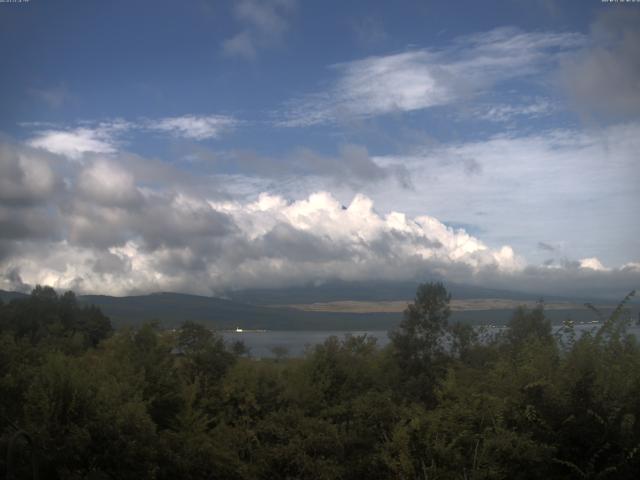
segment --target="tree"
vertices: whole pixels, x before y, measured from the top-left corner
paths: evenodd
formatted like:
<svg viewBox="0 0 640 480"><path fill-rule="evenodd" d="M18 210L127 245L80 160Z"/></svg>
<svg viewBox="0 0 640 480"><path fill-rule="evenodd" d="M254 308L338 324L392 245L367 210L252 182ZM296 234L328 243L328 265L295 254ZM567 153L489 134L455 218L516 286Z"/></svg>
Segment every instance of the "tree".
<svg viewBox="0 0 640 480"><path fill-rule="evenodd" d="M7 306L3 307L0 317L0 331L9 331L18 339L22 338L27 339L34 345L44 342L52 347L66 351L80 353L88 348L97 346L100 341L111 335L113 331L110 319L96 306L80 306L74 293L69 291L59 296L53 288L46 286L36 286L29 297L22 299L14 299Z"/></svg>
<svg viewBox="0 0 640 480"><path fill-rule="evenodd" d="M223 377L235 362L236 358L232 352L228 351L222 336L195 322L187 321L182 324L177 337L177 350L182 354L181 358L182 370L185 375L185 379L190 383L198 383L200 388L200 400L214 404L219 399L217 390Z"/></svg>
<svg viewBox="0 0 640 480"><path fill-rule="evenodd" d="M435 385L444 372L441 365L444 355L443 337L446 331L450 314L450 304L451 296L441 282L421 284L417 290L414 303L409 305L404 312L404 317L397 330L391 332L390 336L394 350L394 355L402 373L405 386L409 395L429 403L433 403Z"/></svg>
<svg viewBox="0 0 640 480"><path fill-rule="evenodd" d="M506 338L509 344L517 349L524 345L527 341L536 340L547 344L553 342L553 338L551 330L551 324L544 314L544 304L540 300L535 308L530 311L521 306L517 308L507 326Z"/></svg>
<svg viewBox="0 0 640 480"><path fill-rule="evenodd" d="M77 328L84 336L90 346L95 347L102 340L108 337L113 331L111 323L109 318L103 314L99 308L91 304L90 306L82 308L78 313Z"/></svg>

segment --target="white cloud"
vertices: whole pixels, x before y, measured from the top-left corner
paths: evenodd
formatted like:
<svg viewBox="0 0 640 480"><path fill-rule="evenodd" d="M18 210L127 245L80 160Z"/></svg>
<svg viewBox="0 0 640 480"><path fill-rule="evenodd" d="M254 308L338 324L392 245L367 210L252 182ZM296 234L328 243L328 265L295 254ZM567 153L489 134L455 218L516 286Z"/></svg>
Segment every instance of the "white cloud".
<svg viewBox="0 0 640 480"><path fill-rule="evenodd" d="M218 138L223 133L232 129L238 125L239 121L231 117L223 115L209 115L205 116L191 115L176 117L170 117L146 121L146 127L151 130L166 132L170 133L175 136L189 139L202 140Z"/></svg>
<svg viewBox="0 0 640 480"><path fill-rule="evenodd" d="M122 135L135 131L152 131L168 133L172 136L199 141L218 138L223 134L237 127L241 122L233 117L224 115L186 115L153 119L139 119L135 121L120 120L96 122L84 122L81 126L74 128L57 128L53 127L38 131L27 143L32 147L67 157L71 160L82 162L87 154L99 154L109 156L118 153L122 144ZM40 127L37 123L33 125L25 123L26 127Z"/></svg>
<svg viewBox="0 0 640 480"><path fill-rule="evenodd" d="M279 195L264 193L248 201L214 199L210 196L178 192L168 185L154 190L138 187L133 176L116 163L101 158L84 167L76 178L70 176L71 194L78 191L79 196L65 199L57 219L62 237L47 237L46 233L23 229L18 231L11 254L0 258L0 288L11 288L11 282L19 278L22 285L42 283L80 291L116 294L169 290L208 294L229 288L289 285L336 279L351 280L383 279L402 280L438 276L451 281L525 289L529 287L548 293L551 285L556 293L573 293L606 284L615 292L633 287L633 283L640 279L640 271L633 262L618 269L605 268L598 259L591 258L550 268L531 266L508 245L494 248L465 230L449 227L436 218L422 213L415 215L394 211L385 214L377 212L371 199L363 194L355 195L346 207L329 192L318 192L292 202Z"/></svg>
<svg viewBox="0 0 640 480"><path fill-rule="evenodd" d="M18 267L22 281L30 284L47 283L60 288L70 288L107 293L126 293L134 286L138 290L175 289L207 293L214 289L236 286L249 286L340 278L349 279L365 279L375 274L376 278L401 278L428 271L429 266L444 270L452 266L474 273L487 268L503 272L511 272L525 265L508 246L494 251L462 230L453 230L429 215L410 218L398 212L382 215L376 213L370 199L358 194L346 208L329 193L318 192L302 200L290 202L281 197L265 194L250 203L203 201L179 195L163 207L163 216L166 220L176 216L176 224L168 222L150 232L146 231L155 214L151 203L137 211L114 210L109 214L91 218L72 216L73 232L82 227L86 232L131 231L128 241L116 236L110 240L114 243L101 245L99 251L107 250L121 260L113 263L114 271L105 272L105 262L98 271L92 258L94 246L77 242L77 233L50 248L24 252L24 256L11 258L2 268L8 271ZM105 214L113 203L107 196L122 197L122 187L107 185L95 199L104 201ZM96 170L113 173L112 167L100 162L79 177L82 189ZM212 230L206 221L228 218L234 229ZM153 233L157 245L143 239L148 233ZM121 268L127 268L126 279L122 277Z"/></svg>
<svg viewBox="0 0 640 480"><path fill-rule="evenodd" d="M604 266L598 258L594 257L584 258L579 261L580 267L597 271L608 271L609 269Z"/></svg>
<svg viewBox="0 0 640 480"><path fill-rule="evenodd" d="M250 202L204 200L179 194L166 203L155 193L142 208L124 210L105 207L111 213L97 218L85 217L86 228L96 232L98 221L103 231L129 232L125 238L117 237L102 245L78 242L74 236L28 248L24 242L16 253L0 262L0 288L11 288L10 278L19 278L22 284L50 284L57 288L122 295L134 292L180 291L204 294L242 287L274 287L337 279L348 280L404 280L437 276L446 280L557 294L617 294L632 289L640 280L640 270L635 262L616 269L605 268L597 258L589 258L552 268L530 266L508 246L492 249L479 239L462 230L448 227L434 217L423 215L412 217L400 212L377 213L369 197L357 194L346 208L328 192L318 192L298 201L288 201L282 197L265 193ZM161 201L161 217L150 201ZM215 227L224 219L232 228ZM145 229L159 221L152 231Z"/></svg>
<svg viewBox="0 0 640 480"><path fill-rule="evenodd" d="M30 146L37 148L43 149L52 153L65 156L73 160L81 160L85 153L113 154L117 151L112 137L110 133L98 129L86 128L77 128L72 130L47 130L43 131L38 134L28 142Z"/></svg>
<svg viewBox="0 0 640 480"><path fill-rule="evenodd" d="M486 33L463 37L444 49L421 49L385 56L377 56L332 66L339 76L331 89L324 92L308 95L293 101L280 124L287 126L301 126L332 122L345 117L364 118L399 111L406 112L449 104L476 94L487 88L506 80L536 74L552 66L563 53L573 50L585 42L579 33L528 33L508 28L501 28Z"/></svg>
<svg viewBox="0 0 640 480"><path fill-rule="evenodd" d="M372 201L366 196L356 195L347 208L343 208L341 203L328 192L317 192L302 200L287 203L282 197L262 194L257 201L249 204L226 204L223 208L224 212L231 215L248 238L256 238L267 233L277 225L284 224L296 230L308 232L327 240L332 244L350 249L356 256L364 258L375 255L375 243L380 240L387 241L386 234L397 234L397 255L425 259L434 259L450 262L462 262L474 268L489 264L502 268L512 269L518 262L512 251L492 251L480 241L461 230L454 230L444 225L435 218L423 215L412 219L398 212L392 212L384 216L375 212ZM349 262L358 263L356 259L350 257Z"/></svg>

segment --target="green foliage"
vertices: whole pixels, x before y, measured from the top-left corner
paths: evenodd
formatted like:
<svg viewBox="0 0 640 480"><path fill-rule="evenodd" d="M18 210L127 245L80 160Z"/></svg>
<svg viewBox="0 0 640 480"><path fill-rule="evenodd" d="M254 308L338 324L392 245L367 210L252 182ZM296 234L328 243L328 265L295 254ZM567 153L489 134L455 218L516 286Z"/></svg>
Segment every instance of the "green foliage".
<svg viewBox="0 0 640 480"><path fill-rule="evenodd" d="M395 358L397 362L401 376L402 388L407 394L428 404L434 404L436 388L445 371L443 360L445 356L445 347L443 338L448 326L448 319L451 312L449 306L451 296L442 283L429 283L420 285L417 290L414 303L409 305L404 313L404 317L398 328L390 333Z"/></svg>
<svg viewBox="0 0 640 480"><path fill-rule="evenodd" d="M551 323L545 316L543 303L539 302L533 310L529 311L523 306L517 308L507 326L508 328L505 336L507 341L514 350L518 350L531 341L539 341L545 343L549 343L553 341L551 329Z"/></svg>
<svg viewBox="0 0 640 480"><path fill-rule="evenodd" d="M82 478L90 472L99 471L118 476L125 475L130 478L152 478L155 467L155 452L152 446L155 435L155 426L148 415L146 406L141 397L140 383L127 372L120 372L116 375L109 373L99 358L90 352L80 358L66 356L59 353L47 355L24 395L24 404L19 424L33 438L42 454L59 476L65 478Z"/></svg>
<svg viewBox="0 0 640 480"><path fill-rule="evenodd" d="M174 331L161 330L153 321L135 329L122 329L112 334L108 321L98 309L79 307L72 292L59 296L50 288L37 288L29 298L0 305L0 476L6 473L6 453L11 445L14 462L11 474L28 475L32 452L43 478L272 479L459 479L636 478L640 467L640 344L626 330L625 299L599 329L579 337L568 321L554 337L542 304L531 310L517 309L502 336L484 337L468 326L448 324L450 296L442 284L422 285L399 328L391 334L392 344L381 350L369 336L331 337L301 358L252 359L241 346L226 344L220 335L190 321ZM15 442L24 433L32 442Z"/></svg>
<svg viewBox="0 0 640 480"><path fill-rule="evenodd" d="M48 345L52 348L65 350L71 353L78 353L89 347L95 347L102 340L108 337L112 332L112 327L109 319L97 308L93 306L82 306L78 305L75 294L69 291L60 296L50 287L37 286L27 299L14 299L6 305L0 305L0 332L8 332L18 339L27 339L33 344Z"/></svg>

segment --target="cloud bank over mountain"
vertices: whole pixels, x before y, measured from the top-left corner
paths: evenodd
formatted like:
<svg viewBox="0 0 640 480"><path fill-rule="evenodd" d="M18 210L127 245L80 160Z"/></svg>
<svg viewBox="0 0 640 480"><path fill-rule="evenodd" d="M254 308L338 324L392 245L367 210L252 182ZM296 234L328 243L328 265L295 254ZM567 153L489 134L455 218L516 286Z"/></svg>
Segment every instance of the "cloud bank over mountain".
<svg viewBox="0 0 640 480"><path fill-rule="evenodd" d="M277 194L263 193L252 199L234 198L215 189L202 193L167 180L152 186L125 164L127 157L87 155L80 164L72 153L68 158L24 145L3 143L0 167L3 184L0 213L0 289L24 289L37 284L48 284L58 288L120 295L138 292L173 291L213 294L236 288L285 286L334 280L405 279L443 278L461 282L571 293L587 293L597 278L606 278L612 291L640 281L640 265L629 264L617 269L606 268L596 257L545 266L532 266L508 245L491 248L479 238L424 213L414 217L398 211L379 213L369 197L357 193L346 206L330 193L322 190L294 201Z"/></svg>

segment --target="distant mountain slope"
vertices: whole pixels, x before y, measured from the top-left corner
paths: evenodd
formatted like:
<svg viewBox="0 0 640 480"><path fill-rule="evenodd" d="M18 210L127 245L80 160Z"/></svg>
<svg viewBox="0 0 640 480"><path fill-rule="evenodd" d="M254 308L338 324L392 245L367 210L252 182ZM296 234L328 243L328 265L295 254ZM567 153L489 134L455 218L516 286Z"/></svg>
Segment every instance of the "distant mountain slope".
<svg viewBox="0 0 640 480"><path fill-rule="evenodd" d="M245 329L289 330L387 330L393 328L402 319L402 313L396 312L362 313L346 312L304 311L287 308L250 304L226 299L174 293L158 293L147 295L124 297L115 297L92 295L78 297L82 303L98 305L112 320L116 326L129 325L137 325L146 320L157 319L166 327L178 326L182 322L186 320L198 321L217 329L234 329L238 327ZM451 321L459 321L477 324L505 324L513 313L514 307L492 309L456 311L452 312ZM584 307L572 309L545 310L547 315L555 324L569 317L577 321L589 321L595 319L595 315ZM602 309L606 313L611 309Z"/></svg>
<svg viewBox="0 0 640 480"><path fill-rule="evenodd" d="M309 311L286 308L281 305L348 300L377 302L385 301L410 300L414 296L417 283L388 283L376 282L355 284L343 282L313 287L302 287L274 290L246 290L233 293L229 299L174 293L161 293L123 297L96 295L79 296L79 301L85 304L94 304L110 317L115 326L138 325L145 321L156 319L165 327L174 327L186 320L196 321L217 329L234 329L238 327L246 329L289 330L387 330L393 328L402 318L402 313L385 311L362 313L355 311ZM482 324L504 324L512 316L514 301L528 303L537 299L538 295L502 291L477 287L447 284L455 299L500 299L511 300L509 308L499 306L494 302L496 308L459 311L454 310L451 320ZM593 313L582 307L572 309L548 309L546 313L553 322L560 322L569 316L578 321L589 321L595 318ZM23 293L0 291L0 298L5 302L15 298L26 298ZM561 297L545 298L548 303L568 300ZM633 318L637 318L638 307L634 306ZM573 300L578 306L582 302Z"/></svg>
<svg viewBox="0 0 640 480"><path fill-rule="evenodd" d="M158 319L166 326L176 326L186 320L198 321L219 329L229 329L240 327L246 329L295 330L388 329L402 318L399 313L377 313L373 314L347 313L303 312L291 309L260 306L217 298L175 293L158 293L147 295L124 297L115 297L96 295L79 296L80 302L96 305L118 325L138 324L146 320Z"/></svg>
<svg viewBox="0 0 640 480"><path fill-rule="evenodd" d="M14 299L26 298L28 295L23 293L11 291L8 291L0 290L0 300L1 300L6 303Z"/></svg>
<svg viewBox="0 0 640 480"><path fill-rule="evenodd" d="M335 281L319 285L308 285L296 287L267 289L248 289L228 292L227 296L232 300L259 305L277 305L318 303L340 301L388 301L413 300L419 282L384 282L380 281L362 282L353 282ZM445 284L454 299L493 299L497 298L511 300L534 301L542 298L540 294L509 291L446 282ZM543 296L548 301L572 301L582 304L582 301L558 296Z"/></svg>

